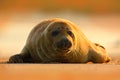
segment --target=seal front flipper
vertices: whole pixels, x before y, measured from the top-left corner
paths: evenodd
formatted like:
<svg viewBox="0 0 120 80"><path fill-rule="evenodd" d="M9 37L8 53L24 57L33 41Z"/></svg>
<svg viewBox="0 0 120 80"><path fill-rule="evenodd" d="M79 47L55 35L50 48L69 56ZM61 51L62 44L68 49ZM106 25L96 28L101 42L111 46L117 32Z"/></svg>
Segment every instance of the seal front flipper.
<svg viewBox="0 0 120 80"><path fill-rule="evenodd" d="M105 49L105 47L97 43L94 43L95 45L100 47L104 49Z"/></svg>
<svg viewBox="0 0 120 80"><path fill-rule="evenodd" d="M26 56L21 54L17 54L12 56L9 58L8 64L9 63L32 63L33 61L33 60L30 55L26 55Z"/></svg>
<svg viewBox="0 0 120 80"><path fill-rule="evenodd" d="M12 56L9 58L8 64L9 63L23 63L24 61L22 56L20 55L22 54L17 54Z"/></svg>

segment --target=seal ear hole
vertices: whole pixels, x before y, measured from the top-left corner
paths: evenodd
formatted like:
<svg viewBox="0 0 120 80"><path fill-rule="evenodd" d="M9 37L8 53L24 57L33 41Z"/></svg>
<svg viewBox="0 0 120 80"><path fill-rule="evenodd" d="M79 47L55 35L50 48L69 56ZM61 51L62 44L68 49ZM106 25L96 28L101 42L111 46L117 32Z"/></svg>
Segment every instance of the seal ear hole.
<svg viewBox="0 0 120 80"><path fill-rule="evenodd" d="M56 36L61 32L57 30L55 31L54 31L50 34L55 37Z"/></svg>

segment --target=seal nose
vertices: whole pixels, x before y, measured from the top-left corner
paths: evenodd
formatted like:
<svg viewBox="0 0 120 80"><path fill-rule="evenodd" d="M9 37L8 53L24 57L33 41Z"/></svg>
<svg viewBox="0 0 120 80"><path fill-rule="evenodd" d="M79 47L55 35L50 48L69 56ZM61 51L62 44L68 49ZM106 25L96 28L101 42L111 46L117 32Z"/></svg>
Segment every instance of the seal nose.
<svg viewBox="0 0 120 80"><path fill-rule="evenodd" d="M64 49L65 50L71 47L72 45L72 44L67 38L63 38L60 42L57 43L57 47L61 49Z"/></svg>

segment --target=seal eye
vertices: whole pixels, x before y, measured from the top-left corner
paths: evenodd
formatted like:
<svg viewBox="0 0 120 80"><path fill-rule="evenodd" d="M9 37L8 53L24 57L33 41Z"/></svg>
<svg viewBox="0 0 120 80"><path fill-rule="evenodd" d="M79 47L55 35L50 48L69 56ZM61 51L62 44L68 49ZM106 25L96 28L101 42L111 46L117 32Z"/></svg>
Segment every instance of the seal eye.
<svg viewBox="0 0 120 80"><path fill-rule="evenodd" d="M74 37L73 33L71 31L67 31L68 34L72 37Z"/></svg>
<svg viewBox="0 0 120 80"><path fill-rule="evenodd" d="M59 33L59 31L57 30L55 31L53 31L51 35L53 36L57 36Z"/></svg>

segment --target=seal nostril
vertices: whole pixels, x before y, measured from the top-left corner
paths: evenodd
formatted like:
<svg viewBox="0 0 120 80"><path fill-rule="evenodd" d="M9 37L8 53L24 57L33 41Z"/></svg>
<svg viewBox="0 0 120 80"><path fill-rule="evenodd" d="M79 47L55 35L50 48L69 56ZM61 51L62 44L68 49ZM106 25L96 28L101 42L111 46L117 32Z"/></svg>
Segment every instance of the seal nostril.
<svg viewBox="0 0 120 80"><path fill-rule="evenodd" d="M65 43L69 42L69 40L65 38L66 39L62 39L61 42Z"/></svg>
<svg viewBox="0 0 120 80"><path fill-rule="evenodd" d="M62 39L61 41L57 43L57 47L61 49L67 49L71 47L72 45L72 43L67 39Z"/></svg>

